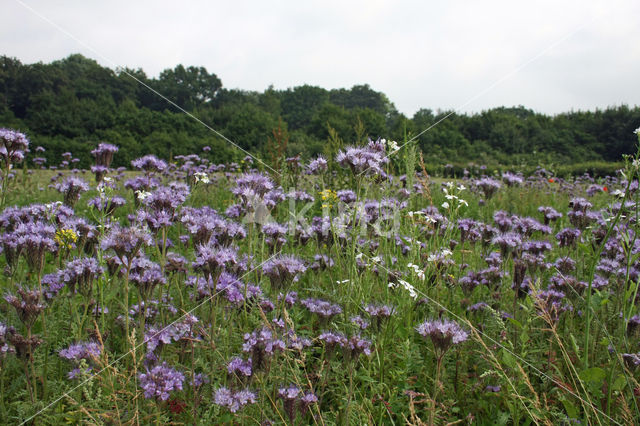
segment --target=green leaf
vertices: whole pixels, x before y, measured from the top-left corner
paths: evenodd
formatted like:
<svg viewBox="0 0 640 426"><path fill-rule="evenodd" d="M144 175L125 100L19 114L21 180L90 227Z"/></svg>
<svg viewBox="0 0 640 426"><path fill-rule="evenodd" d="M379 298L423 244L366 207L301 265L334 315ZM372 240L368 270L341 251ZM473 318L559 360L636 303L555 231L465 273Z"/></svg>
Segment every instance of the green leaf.
<svg viewBox="0 0 640 426"><path fill-rule="evenodd" d="M561 398L560 400L562 403L569 418L578 418L579 414L578 410L574 404L572 402L565 398Z"/></svg>
<svg viewBox="0 0 640 426"><path fill-rule="evenodd" d="M605 370L599 367L592 367L582 371L579 375L581 380L589 382L600 382L604 380L606 376Z"/></svg>
<svg viewBox="0 0 640 426"><path fill-rule="evenodd" d="M624 375L618 375L613 383L612 388L613 391L622 391L626 385L627 381Z"/></svg>
<svg viewBox="0 0 640 426"><path fill-rule="evenodd" d="M516 360L514 356L503 348L502 351L502 359L505 364L506 365L511 368L515 368L516 364Z"/></svg>
<svg viewBox="0 0 640 426"><path fill-rule="evenodd" d="M508 318L508 321L512 323L512 324L516 326L520 329L523 329L523 327L521 323L515 319L513 318Z"/></svg>

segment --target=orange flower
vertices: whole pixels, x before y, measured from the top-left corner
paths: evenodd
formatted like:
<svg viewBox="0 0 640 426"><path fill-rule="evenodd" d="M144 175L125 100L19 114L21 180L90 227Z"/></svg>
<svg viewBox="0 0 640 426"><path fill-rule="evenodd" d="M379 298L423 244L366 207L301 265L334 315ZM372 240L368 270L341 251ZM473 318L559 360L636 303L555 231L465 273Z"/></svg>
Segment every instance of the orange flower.
<svg viewBox="0 0 640 426"><path fill-rule="evenodd" d="M607 186L603 186L602 190L605 192L608 192L608 190Z"/></svg>
<svg viewBox="0 0 640 426"><path fill-rule="evenodd" d="M554 183L555 182L554 178L549 178L548 181L550 183Z"/></svg>

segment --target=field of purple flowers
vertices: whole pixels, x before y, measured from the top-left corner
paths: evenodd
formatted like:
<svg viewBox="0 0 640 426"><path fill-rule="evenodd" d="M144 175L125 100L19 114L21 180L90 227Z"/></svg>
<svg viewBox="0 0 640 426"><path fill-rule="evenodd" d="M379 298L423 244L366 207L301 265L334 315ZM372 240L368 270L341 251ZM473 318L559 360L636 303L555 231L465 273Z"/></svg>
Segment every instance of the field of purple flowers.
<svg viewBox="0 0 640 426"><path fill-rule="evenodd" d="M327 155L304 163L298 158L285 158L277 170L249 157L235 164L210 164L207 151L168 160L146 155L132 162L130 170L109 168L119 147L102 142L92 151L96 161L91 170L75 170L73 153L64 153L60 164L49 168L23 133L0 128L1 205L0 210L0 258L2 297L0 301L0 424L42 424L78 423L137 424L633 424L640 418L640 345L638 203L638 158L628 158L620 174L597 181L587 175L564 181L541 167L532 177L509 172L486 177L479 166L452 182L428 176L413 146L378 140L359 146L328 146ZM27 155L33 170L22 166Z"/></svg>

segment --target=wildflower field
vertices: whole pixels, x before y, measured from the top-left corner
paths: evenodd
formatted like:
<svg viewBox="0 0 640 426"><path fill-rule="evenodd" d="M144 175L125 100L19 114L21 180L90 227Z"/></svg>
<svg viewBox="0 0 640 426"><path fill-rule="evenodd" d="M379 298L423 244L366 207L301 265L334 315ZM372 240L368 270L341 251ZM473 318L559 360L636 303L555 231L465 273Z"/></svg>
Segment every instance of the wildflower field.
<svg viewBox="0 0 640 426"><path fill-rule="evenodd" d="M379 140L360 146L330 146L326 156L312 159L285 158L276 169L248 157L234 164L211 164L207 151L163 160L150 155L133 160L129 170L109 168L119 147L101 142L92 153L96 161L90 170L75 170L73 153L65 153L60 164L50 168L22 133L0 128L2 183L0 222L0 286L0 423L5 424L491 424L635 424L640 417L640 344L638 204L638 158L627 158L618 175L595 179L587 175L565 180L542 168L529 177L512 170L486 177L481 166L449 180L428 175L415 146Z"/></svg>

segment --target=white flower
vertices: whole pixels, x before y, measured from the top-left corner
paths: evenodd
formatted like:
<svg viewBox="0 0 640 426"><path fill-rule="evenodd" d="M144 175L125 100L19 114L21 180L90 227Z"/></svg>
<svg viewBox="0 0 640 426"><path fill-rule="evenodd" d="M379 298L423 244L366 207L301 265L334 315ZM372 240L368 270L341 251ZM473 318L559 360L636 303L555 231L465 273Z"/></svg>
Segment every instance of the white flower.
<svg viewBox="0 0 640 426"><path fill-rule="evenodd" d="M468 202L466 200L462 199L458 199L458 201L460 205L464 205L468 207Z"/></svg>
<svg viewBox="0 0 640 426"><path fill-rule="evenodd" d="M423 281L425 280L425 274L424 272L419 266L412 263L409 263L407 266L412 269L419 279Z"/></svg>
<svg viewBox="0 0 640 426"><path fill-rule="evenodd" d="M613 194L611 195L616 196L622 198L626 195L625 194L624 191L620 190L621 189L617 189L611 193Z"/></svg>
<svg viewBox="0 0 640 426"><path fill-rule="evenodd" d="M338 280L337 279L336 284L344 284L349 282L350 280L348 279L344 279L346 280Z"/></svg>
<svg viewBox="0 0 640 426"><path fill-rule="evenodd" d="M358 253L355 257L356 260L362 260L362 259L364 255L363 253Z"/></svg>
<svg viewBox="0 0 640 426"><path fill-rule="evenodd" d="M390 141L387 146L389 151L392 153L394 153L398 151L400 149L396 141Z"/></svg>
<svg viewBox="0 0 640 426"><path fill-rule="evenodd" d="M634 134L639 135L640 137L640 127L638 127L638 128L634 130Z"/></svg>
<svg viewBox="0 0 640 426"><path fill-rule="evenodd" d="M441 206L445 209L449 209L449 207L450 207L448 202L443 202Z"/></svg>
<svg viewBox="0 0 640 426"><path fill-rule="evenodd" d="M635 159L634 161L633 159L632 166L636 169L640 168L640 159Z"/></svg>
<svg viewBox="0 0 640 426"><path fill-rule="evenodd" d="M143 191L139 190L135 192L135 193L139 201L143 201L146 198L151 195L151 193L147 191Z"/></svg>
<svg viewBox="0 0 640 426"><path fill-rule="evenodd" d="M451 256L453 254L451 250L445 248L441 250L441 254L445 256Z"/></svg>
<svg viewBox="0 0 640 426"><path fill-rule="evenodd" d="M211 181L210 180L207 174L203 172L197 172L194 174L195 180L195 182L201 182L205 184L207 184Z"/></svg>
<svg viewBox="0 0 640 426"><path fill-rule="evenodd" d="M401 285L409 292L410 298L411 296L414 300L415 299L417 298L417 294L414 287L409 283L406 281L399 279L398 282Z"/></svg>
<svg viewBox="0 0 640 426"><path fill-rule="evenodd" d="M444 197L449 200L457 199L458 197L454 195L450 195L448 194Z"/></svg>
<svg viewBox="0 0 640 426"><path fill-rule="evenodd" d="M383 259L379 256L375 256L371 258L371 264L377 264L381 262L382 260Z"/></svg>
<svg viewBox="0 0 640 426"><path fill-rule="evenodd" d="M467 189L466 188L463 184L459 184L458 187L458 191L462 191Z"/></svg>

